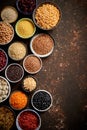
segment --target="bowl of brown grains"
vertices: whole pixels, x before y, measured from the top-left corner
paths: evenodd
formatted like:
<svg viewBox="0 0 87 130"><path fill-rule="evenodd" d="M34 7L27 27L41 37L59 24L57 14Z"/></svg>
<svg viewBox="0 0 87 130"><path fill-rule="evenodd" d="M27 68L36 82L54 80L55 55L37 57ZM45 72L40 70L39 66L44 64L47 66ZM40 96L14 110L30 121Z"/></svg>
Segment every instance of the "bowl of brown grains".
<svg viewBox="0 0 87 130"><path fill-rule="evenodd" d="M52 54L54 47L54 42L53 38L49 35L44 33L42 33L35 35L31 40L30 44L30 48L33 54L34 54L39 57L43 58L48 56Z"/></svg>
<svg viewBox="0 0 87 130"><path fill-rule="evenodd" d="M36 74L37 73L41 70L42 66L42 60L38 57L32 54L28 55L24 58L23 63L24 70L28 73L32 74Z"/></svg>
<svg viewBox="0 0 87 130"><path fill-rule="evenodd" d="M35 77L31 76L27 75L29 76L27 76L23 79L22 86L22 87L24 91L30 93L28 92L32 92L36 89L37 83L37 81Z"/></svg>
<svg viewBox="0 0 87 130"><path fill-rule="evenodd" d="M14 36L14 30L12 26L13 25L11 25L8 23L1 21L0 22L0 45L5 45L11 42Z"/></svg>
<svg viewBox="0 0 87 130"><path fill-rule="evenodd" d="M42 3L36 7L34 11L33 12L33 20L37 27L43 30L51 30L55 28L59 23L61 18L61 13L60 9L55 3L51 2L46 2Z"/></svg>

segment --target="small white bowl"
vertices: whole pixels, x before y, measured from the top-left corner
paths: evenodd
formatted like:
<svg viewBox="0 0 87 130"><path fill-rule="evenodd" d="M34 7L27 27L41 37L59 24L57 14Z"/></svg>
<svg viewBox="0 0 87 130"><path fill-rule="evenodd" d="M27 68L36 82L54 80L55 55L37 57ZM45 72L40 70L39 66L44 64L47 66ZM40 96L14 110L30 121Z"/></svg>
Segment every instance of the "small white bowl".
<svg viewBox="0 0 87 130"><path fill-rule="evenodd" d="M28 111L35 114L37 117L39 121L39 125L38 126L35 130L39 130L41 126L41 118L39 114L35 111L31 109L26 109L22 111L18 114L18 115L16 119L16 126L18 130L22 130L22 129L19 124L18 120L20 116L23 112Z"/></svg>
<svg viewBox="0 0 87 130"><path fill-rule="evenodd" d="M23 66L25 71L30 74L35 74L39 72L41 70L42 66L42 62L41 58L38 58L40 57L33 55L35 54L29 54L31 55L27 55L24 59L23 62ZM25 66L25 62L28 57L37 57L35 58L39 59L41 65L39 69L37 71L33 72L27 70Z"/></svg>
<svg viewBox="0 0 87 130"><path fill-rule="evenodd" d="M21 81L22 77L23 79L24 74L24 70L22 66L20 64L16 63L11 63L13 64L8 65L5 71L5 75L9 82L16 83L20 81ZM15 65L19 66L21 68L22 74L21 78L17 80L14 81L14 80L9 79L7 75L7 71L10 66L15 66Z"/></svg>
<svg viewBox="0 0 87 130"><path fill-rule="evenodd" d="M53 99L51 94L46 90L38 90L32 95L31 102L31 103L34 109L40 112L44 112L50 109L53 103ZM35 106L33 102L33 99L36 94L40 92L44 93L42 92L44 92L48 94L50 98L51 103L50 104L47 108L43 109L40 109ZM40 106L40 101L39 104Z"/></svg>
<svg viewBox="0 0 87 130"><path fill-rule="evenodd" d="M30 42L30 48L32 53L37 56L43 58L47 57L51 55L54 49L54 40L49 34L41 33L39 34L38 34L33 37L32 38ZM33 40L39 36L41 35L48 35L53 41L53 47L52 48L48 53L44 54L40 54L36 53L34 49L33 48ZM38 44L39 44L39 43L38 42Z"/></svg>
<svg viewBox="0 0 87 130"><path fill-rule="evenodd" d="M6 98L1 101L0 102L1 103L5 101L5 99L6 101L9 96L11 92L11 89L10 84L7 80L7 79L1 76L0 75L0 79L1 79L7 82L8 86L8 94Z"/></svg>

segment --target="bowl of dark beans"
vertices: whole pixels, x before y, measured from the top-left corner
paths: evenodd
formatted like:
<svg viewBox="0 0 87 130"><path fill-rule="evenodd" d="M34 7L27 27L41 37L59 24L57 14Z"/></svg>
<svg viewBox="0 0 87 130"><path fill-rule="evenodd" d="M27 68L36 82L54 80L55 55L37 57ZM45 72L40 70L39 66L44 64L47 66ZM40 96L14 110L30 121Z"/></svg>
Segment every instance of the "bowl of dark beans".
<svg viewBox="0 0 87 130"><path fill-rule="evenodd" d="M30 15L36 7L36 0L17 0L16 2L16 6L19 12L25 15Z"/></svg>
<svg viewBox="0 0 87 130"><path fill-rule="evenodd" d="M44 90L38 90L32 95L31 102L31 103L34 109L40 112L44 112L50 109L51 105L52 107L53 100L52 96L48 91Z"/></svg>

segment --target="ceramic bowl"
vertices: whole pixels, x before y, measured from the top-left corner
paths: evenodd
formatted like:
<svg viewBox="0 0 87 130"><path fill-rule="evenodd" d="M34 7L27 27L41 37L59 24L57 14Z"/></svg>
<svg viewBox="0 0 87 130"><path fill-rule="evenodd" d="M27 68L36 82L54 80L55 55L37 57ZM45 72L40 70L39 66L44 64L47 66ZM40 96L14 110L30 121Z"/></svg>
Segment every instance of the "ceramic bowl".
<svg viewBox="0 0 87 130"><path fill-rule="evenodd" d="M17 35L18 35L19 37L23 39L28 39L28 38L31 38L35 34L36 28L34 22L30 18L21 18L20 20L17 21L16 25L15 25L15 30ZM25 25L26 23L23 23L23 22L26 22L26 21L30 23L28 25L27 24L25 29ZM29 31L28 34L25 36L25 34L28 31ZM20 26L20 29L21 31L18 30L19 27ZM19 25L22 22L22 25ZM30 28L31 28L31 31ZM23 26L24 26L24 27ZM29 27L28 27L29 26Z"/></svg>
<svg viewBox="0 0 87 130"><path fill-rule="evenodd" d="M39 28L43 30L52 30L56 28L56 26L58 26L59 23L60 23L60 20L61 20L61 11L58 5L58 7L56 3L53 3L53 2L44 2L38 5L37 5L37 7L34 9L32 17L33 17L33 20L35 24ZM44 28L44 27L42 27L42 23L45 20L43 19L43 21L41 21L41 19L40 20L41 21L41 25L39 23L38 24L36 18L35 18L36 12L38 10L39 7L42 7L43 5L50 4L50 5L53 5L54 7L56 7L57 10L59 11L59 19L55 25L49 28ZM42 17L41 18L43 18L43 13L45 13L45 12L41 13L42 14ZM46 18L45 19L47 19L47 15L45 15ZM40 15L38 14L38 18ZM46 23L46 21L44 23ZM48 23L47 26L48 26ZM40 13L40 11L39 12ZM45 10L45 9L44 9ZM48 20L47 20L48 21ZM52 21L53 22L53 21Z"/></svg>
<svg viewBox="0 0 87 130"><path fill-rule="evenodd" d="M38 90L32 95L31 102L31 103L34 109L40 112L44 112L50 109L52 105L53 101L52 95L46 90Z"/></svg>
<svg viewBox="0 0 87 130"><path fill-rule="evenodd" d="M54 40L49 34L43 33L39 33L41 34L38 34L33 37L32 38L30 42L30 48L32 53L37 56L43 58L47 57L51 55L54 49ZM35 51L33 47L33 41L40 36L42 35L45 35L49 37L50 38L52 42L51 43L53 44L51 50L50 48L49 52L45 53L45 54L40 54ZM46 48L46 46L45 44L42 45L45 45L45 46L41 46L43 47L43 49L41 48L40 47L39 43L38 41L38 46L37 47L41 52L42 53L43 50L46 50L47 46ZM48 47L48 39L47 42L45 38L45 43L47 43L47 45Z"/></svg>
<svg viewBox="0 0 87 130"><path fill-rule="evenodd" d="M36 128L29 128L33 130L33 129L38 130L39 130L41 126L41 118L39 114L34 110L30 109L25 109L19 113L16 119L16 126L18 130L23 130L20 125L19 121L21 114L26 113L24 112L29 112L30 114L35 115L38 121L38 126ZM34 118L32 118L32 121L30 118L30 124L32 122L33 123ZM32 125L30 126L32 127ZM26 118L26 117L25 116L25 118ZM25 120L25 119L24 118L24 120ZM25 126L26 128L26 125Z"/></svg>
<svg viewBox="0 0 87 130"><path fill-rule="evenodd" d="M18 63L13 63L8 65L6 69L5 69L5 75L9 82L11 82L11 83L17 83L17 82L21 81L22 78L23 78L24 75L24 70L23 67L19 64ZM21 73L19 77L15 77L15 76L18 76L20 71ZM19 68L18 70L15 69L15 67ZM9 74L8 74L9 71ZM13 67L11 68L11 67ZM10 76L9 76L10 75ZM15 77L15 78L14 77ZM14 79L13 79L14 78Z"/></svg>
<svg viewBox="0 0 87 130"><path fill-rule="evenodd" d="M42 68L42 61L41 58L38 57L32 54L28 55L24 58L24 60L23 60L23 66L25 71L26 71L27 73L29 73L29 74L35 74L38 73L41 69ZM33 58L31 61L28 61L29 58L34 57L35 59L37 59L38 62L39 63L39 66L38 69L36 69L35 71L32 71L33 69L35 69L35 64L37 64ZM27 65L25 65L27 63ZM30 70L31 68L32 70ZM26 67L26 66L28 66ZM27 68L27 67L29 67ZM35 63L34 62L35 62ZM28 69L29 68L29 69Z"/></svg>
<svg viewBox="0 0 87 130"><path fill-rule="evenodd" d="M1 69L0 67L0 72L4 70L6 67L8 63L8 58L7 54L4 50L0 48L0 52L2 52L4 54L6 62L4 60L5 64L4 66L1 65L4 59L3 60L1 54L0 56L0 65Z"/></svg>
<svg viewBox="0 0 87 130"><path fill-rule="evenodd" d="M7 100L11 92L11 89L10 84L7 80L7 79L1 76L0 77L0 103L1 103Z"/></svg>

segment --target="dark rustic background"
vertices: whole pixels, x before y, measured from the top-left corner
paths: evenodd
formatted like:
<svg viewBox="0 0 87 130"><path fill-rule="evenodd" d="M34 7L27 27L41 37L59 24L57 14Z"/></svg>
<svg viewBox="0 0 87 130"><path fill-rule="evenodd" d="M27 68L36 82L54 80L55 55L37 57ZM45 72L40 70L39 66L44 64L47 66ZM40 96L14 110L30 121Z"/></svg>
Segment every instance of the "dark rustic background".
<svg viewBox="0 0 87 130"><path fill-rule="evenodd" d="M45 89L49 91L52 94L53 98L53 105L49 111L42 113L40 113L42 119L42 123L41 130L61 130L59 129L66 130L87 130L87 61L87 29L87 1L85 0L50 0L56 3L60 8L62 13L62 17L60 22L58 26L53 30L47 32L54 38L55 42L55 48L53 54L47 58L43 59L43 67L41 71L38 74L34 75L37 78L38 82L37 89ZM16 0L0 0L0 10L6 5L11 5L15 7L15 4ZM11 84L12 88L13 89L17 89L20 85L20 83L18 84ZM2 48L7 51L9 45L3 46L5 47L0 46ZM16 40L22 40L16 36L16 33L13 41ZM45 1L46 0L37 0L37 4L38 4ZM19 18L25 17L27 16L24 16L19 13ZM29 45L29 40L25 40L26 44ZM38 29L37 29L37 32L44 32ZM2 104L7 104L9 107L8 101ZM9 63L14 61L10 60L9 58ZM4 72L0 74L0 75L4 75ZM16 130L15 126L12 130ZM29 105L29 108L31 108L31 105ZM18 114L18 111L14 113ZM14 22L13 27L15 24ZM30 50L29 53L31 53Z"/></svg>

